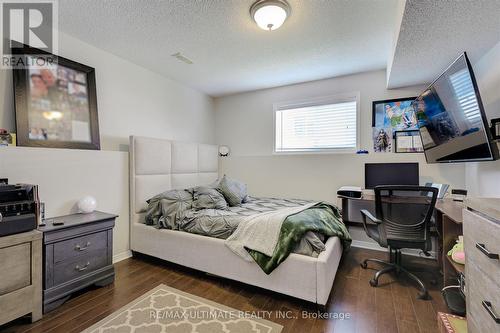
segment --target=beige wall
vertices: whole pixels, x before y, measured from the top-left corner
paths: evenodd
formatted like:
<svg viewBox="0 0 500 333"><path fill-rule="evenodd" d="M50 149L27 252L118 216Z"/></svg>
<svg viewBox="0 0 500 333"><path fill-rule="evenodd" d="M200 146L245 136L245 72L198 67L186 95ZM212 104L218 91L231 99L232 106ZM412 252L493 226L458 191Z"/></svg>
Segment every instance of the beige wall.
<svg viewBox="0 0 500 333"><path fill-rule="evenodd" d="M500 118L500 42L477 62L473 67L487 116L489 121L493 118ZM466 163L466 186L471 196L488 197L500 197L500 161L493 161L495 162Z"/></svg>
<svg viewBox="0 0 500 333"><path fill-rule="evenodd" d="M48 218L73 212L76 201L85 195L96 196L99 210L120 215L117 221L114 234L114 256L123 258L129 252L129 231L128 136L133 134L178 140L215 143L215 118L212 98L203 94L80 41L70 36L60 33L60 55L70 59L96 68L97 94L102 151L89 151L58 149L24 148L0 148L0 177L8 177L11 183L22 182L39 184L41 200L46 203ZM13 101L12 76L10 71L0 70L0 128L5 128L11 131L15 130Z"/></svg>

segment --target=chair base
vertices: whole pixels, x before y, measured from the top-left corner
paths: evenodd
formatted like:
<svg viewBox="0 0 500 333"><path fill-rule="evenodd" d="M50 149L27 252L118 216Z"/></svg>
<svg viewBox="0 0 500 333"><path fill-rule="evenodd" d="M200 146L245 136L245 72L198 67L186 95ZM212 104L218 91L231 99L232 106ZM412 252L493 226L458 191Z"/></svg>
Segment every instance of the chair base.
<svg viewBox="0 0 500 333"><path fill-rule="evenodd" d="M401 266L401 252L398 248L394 250L394 257L392 253L392 249L390 249L390 263L379 259L366 259L359 265L365 270L368 266L368 262L372 262L380 264L386 267L376 272L373 278L369 282L372 287L377 287L379 278L384 274L391 272L396 272L397 276L401 273L405 274L412 280L418 284L420 291L416 298L426 300L430 299L429 294L427 289L423 283L418 277L407 270Z"/></svg>

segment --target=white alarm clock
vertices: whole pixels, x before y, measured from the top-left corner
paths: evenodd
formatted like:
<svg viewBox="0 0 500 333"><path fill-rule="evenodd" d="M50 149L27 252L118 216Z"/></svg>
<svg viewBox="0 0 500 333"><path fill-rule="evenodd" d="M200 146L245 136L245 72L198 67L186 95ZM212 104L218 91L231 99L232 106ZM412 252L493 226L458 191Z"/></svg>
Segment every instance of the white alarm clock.
<svg viewBox="0 0 500 333"><path fill-rule="evenodd" d="M77 206L80 213L92 213L96 208L96 200L94 197L90 196L85 196L78 201Z"/></svg>

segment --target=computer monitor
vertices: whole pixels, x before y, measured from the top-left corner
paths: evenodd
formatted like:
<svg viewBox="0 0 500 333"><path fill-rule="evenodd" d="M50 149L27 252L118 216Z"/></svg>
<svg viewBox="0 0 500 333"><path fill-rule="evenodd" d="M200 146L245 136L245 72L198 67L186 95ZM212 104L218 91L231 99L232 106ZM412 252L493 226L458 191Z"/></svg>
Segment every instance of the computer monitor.
<svg viewBox="0 0 500 333"><path fill-rule="evenodd" d="M376 186L381 185L419 185L419 170L418 163L365 163L365 189L372 189Z"/></svg>

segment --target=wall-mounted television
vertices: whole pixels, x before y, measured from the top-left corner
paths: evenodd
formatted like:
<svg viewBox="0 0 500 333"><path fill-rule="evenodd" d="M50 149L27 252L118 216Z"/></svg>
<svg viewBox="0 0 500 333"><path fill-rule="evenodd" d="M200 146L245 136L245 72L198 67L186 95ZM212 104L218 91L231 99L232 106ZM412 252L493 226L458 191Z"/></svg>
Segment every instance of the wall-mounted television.
<svg viewBox="0 0 500 333"><path fill-rule="evenodd" d="M464 51L413 103L419 124L419 129L427 162L432 163L479 161L488 161L498 159L498 147L492 141L492 136L488 126L482 102L472 68L466 53Z"/></svg>

